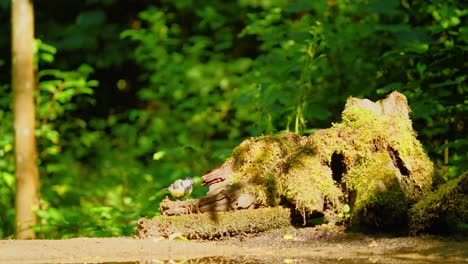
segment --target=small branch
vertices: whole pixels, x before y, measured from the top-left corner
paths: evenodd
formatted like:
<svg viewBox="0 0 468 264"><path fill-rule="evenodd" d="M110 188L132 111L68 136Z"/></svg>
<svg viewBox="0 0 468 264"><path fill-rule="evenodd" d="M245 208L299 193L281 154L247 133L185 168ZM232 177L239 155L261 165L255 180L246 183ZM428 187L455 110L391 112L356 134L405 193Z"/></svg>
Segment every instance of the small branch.
<svg viewBox="0 0 468 264"><path fill-rule="evenodd" d="M49 113L50 113L52 106L55 102L57 99L58 94L63 91L65 85L67 81L65 80L64 80L59 87L55 90L48 107L46 112ZM48 121L50 114L45 116L42 122L42 125L46 125Z"/></svg>

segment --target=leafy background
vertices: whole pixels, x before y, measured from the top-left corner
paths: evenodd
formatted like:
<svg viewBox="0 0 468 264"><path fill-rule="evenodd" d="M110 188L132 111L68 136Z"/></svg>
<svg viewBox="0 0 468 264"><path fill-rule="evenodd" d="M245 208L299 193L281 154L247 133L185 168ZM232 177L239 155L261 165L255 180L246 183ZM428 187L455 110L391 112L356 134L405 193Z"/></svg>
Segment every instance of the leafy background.
<svg viewBox="0 0 468 264"><path fill-rule="evenodd" d="M190 176L198 177L230 156L233 148L248 137L290 131L304 135L338 121L346 98L352 96L380 99L395 89L406 95L410 103L415 130L430 156L447 178L454 178L468 168L466 135L468 59L468 3L454 0L415 1L373 0L282 1L278 0L194 1L66 0L35 1L37 81L36 98L36 118L41 184L41 202L37 212L40 222L36 229L41 238L133 235L138 217L158 215L158 204L166 194L159 191L175 179ZM10 82L10 1L0 0L0 20L6 25L0 29L0 121L0 237L12 237L14 233L14 193L15 189L12 114L12 94ZM201 196L207 190L197 186L192 197Z"/></svg>

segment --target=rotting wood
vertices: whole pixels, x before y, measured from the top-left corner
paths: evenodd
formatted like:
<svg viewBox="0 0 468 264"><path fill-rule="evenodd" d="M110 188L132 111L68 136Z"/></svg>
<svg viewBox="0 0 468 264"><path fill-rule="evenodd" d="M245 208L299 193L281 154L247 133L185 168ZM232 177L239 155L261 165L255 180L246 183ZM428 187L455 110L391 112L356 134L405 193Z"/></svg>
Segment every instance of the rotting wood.
<svg viewBox="0 0 468 264"><path fill-rule="evenodd" d="M376 102L366 99L348 98L340 123L334 123L330 128L318 130L307 136L300 136L292 133L258 137L247 139L234 149L233 154L225 163L202 176L204 186L209 184L209 191L205 197L189 201L171 201L167 199L160 204L160 210L164 217L203 213L268 207L287 206L293 210L293 215L302 215L305 225L313 216L323 215L328 223L343 223L351 227L367 227L380 229L407 228L409 208L429 193L433 175L433 165L425 153L412 128L412 124L409 116L410 110L405 95L394 91L384 99Z"/></svg>
<svg viewBox="0 0 468 264"><path fill-rule="evenodd" d="M210 212L220 212L233 210L252 209L256 207L254 197L249 194L241 192L241 186L232 183L233 166L232 159L222 165L206 173L203 177L203 181L202 185L209 185L209 190L204 197L197 199L182 201L172 201L166 198L160 204L159 210L164 215L169 216L187 214Z"/></svg>
<svg viewBox="0 0 468 264"><path fill-rule="evenodd" d="M218 239L223 237L234 236L241 234L253 234L289 226L290 224L290 209L281 207L273 208L261 208L253 210L240 210L225 212L211 212L173 216L157 216L151 219L145 218L140 219L138 223L137 233L137 237L141 238L156 237L168 237L174 234L179 234L188 239Z"/></svg>

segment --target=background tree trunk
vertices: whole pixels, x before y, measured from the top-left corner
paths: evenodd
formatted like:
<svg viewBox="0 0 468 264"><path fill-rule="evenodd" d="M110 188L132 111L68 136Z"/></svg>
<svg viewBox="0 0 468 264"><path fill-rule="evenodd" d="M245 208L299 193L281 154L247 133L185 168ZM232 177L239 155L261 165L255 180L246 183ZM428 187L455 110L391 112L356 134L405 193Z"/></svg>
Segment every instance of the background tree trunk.
<svg viewBox="0 0 468 264"><path fill-rule="evenodd" d="M39 184L38 168L36 162L37 153L35 137L34 112L34 53L33 49L34 41L34 29L33 6L32 1L28 0L16 0L12 2L12 84L14 96L14 116L15 138L16 176L16 239L35 239L35 233L31 227L36 224L36 216L33 210L34 205L36 204Z"/></svg>

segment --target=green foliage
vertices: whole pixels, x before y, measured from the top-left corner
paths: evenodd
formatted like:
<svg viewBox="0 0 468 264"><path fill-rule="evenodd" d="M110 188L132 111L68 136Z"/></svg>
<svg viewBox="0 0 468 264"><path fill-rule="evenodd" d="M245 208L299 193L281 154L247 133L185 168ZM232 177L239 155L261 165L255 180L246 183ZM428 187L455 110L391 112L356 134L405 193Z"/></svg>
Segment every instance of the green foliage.
<svg viewBox="0 0 468 264"><path fill-rule="evenodd" d="M99 69L112 67L123 63L126 58L126 53L122 53L121 50L128 48L125 42L119 42L118 37L120 29L117 24L111 22L108 13L104 8L89 7L90 3L84 5L83 10L79 11L74 20L69 22L65 25L57 23L51 19L46 22L47 34L53 46L57 48L63 54L67 55L67 61L59 60L55 63L62 67L71 67L69 65L80 64L84 61L93 65L93 67ZM37 3L36 8L40 13L42 5L47 5L47 3ZM38 29L40 35L43 34L41 26ZM70 13L67 9L65 14ZM82 50L88 51L83 54Z"/></svg>
<svg viewBox="0 0 468 264"><path fill-rule="evenodd" d="M248 86L244 89L238 100L240 106L257 113L256 120L261 120L259 125L262 130L270 134L279 128L288 131L292 130L298 134L302 134L307 125L306 120L316 119L321 120L326 119L331 113L326 107L316 105L317 100L322 80L318 75L325 62L323 39L323 28L320 22L307 15L297 19L287 19L288 15L292 15L287 10L298 9L298 12L302 12L301 5L287 6L284 11L279 7L264 11L258 15L251 14L248 19L252 22L241 32L241 36L248 35L256 35L261 42L260 49L264 54L260 55L255 61L251 71L245 76Z"/></svg>
<svg viewBox="0 0 468 264"><path fill-rule="evenodd" d="M0 85L0 94L2 95L0 98L0 119L2 122L2 126L0 126L0 134L2 135L0 138L0 237L6 237L14 233L13 224L14 226L14 203L15 181L14 170L15 164L13 148L14 144L13 129L13 117L10 104L12 100L8 85Z"/></svg>
<svg viewBox="0 0 468 264"><path fill-rule="evenodd" d="M36 120L37 124L36 135L39 152L39 159L41 176L45 174L50 177L41 177L42 184L55 191L62 190L50 184L57 180L50 176L50 173L57 172L59 168L67 172L70 168L63 156L69 156L69 142L66 138L71 135L70 131L84 131L82 126L85 121L77 119L70 119L67 115L76 108L81 99L92 103L92 97L85 97L93 94L93 88L98 85L97 81L87 80L93 69L89 66L83 65L73 71L64 71L53 69L38 70L38 86L36 90ZM13 147L14 143L14 138L12 108L12 94L7 85L1 87L2 99L0 103L0 116L5 125L1 127L3 137L0 141L0 177L2 198L0 202L2 225L2 237L13 233L14 223L14 202L15 182L14 173L15 167ZM64 215L68 212L64 207L56 213L48 207L41 207L48 204L50 198L46 190L44 197L38 213L41 223L41 228L47 228L58 223L49 220L64 219ZM56 51L53 47L37 40L35 44L36 63L44 62L49 63L53 62ZM53 217L59 215L61 217Z"/></svg>
<svg viewBox="0 0 468 264"><path fill-rule="evenodd" d="M467 4L457 0L415 1L380 0L360 1L278 1L241 0L228 2L206 1L159 1L156 7L153 1L139 1L130 7L114 0L89 1L54 1L54 11L50 12L49 1L35 1L37 35L50 45L38 40L36 44L38 66L36 104L42 203L38 211L42 223L37 228L43 237L133 235L136 220L141 216L157 214L157 205L165 194L158 191L177 178L199 175L222 162L242 140L251 136L289 131L306 134L317 128L327 127L338 119L347 96L375 98L396 89L407 96L412 112L413 125L434 161L452 178L468 168L466 131L468 61L466 63L468 35ZM2 122L0 144L0 238L13 235L14 151L10 86L0 83L0 118ZM0 38L0 69L7 74L0 76L0 82L7 83L10 45L8 38ZM0 19L8 22L9 1L0 1ZM201 196L205 190L196 185L193 196ZM8 36L8 27L1 27L0 34Z"/></svg>
<svg viewBox="0 0 468 264"><path fill-rule="evenodd" d="M444 149L450 148L449 172L452 177L467 169L465 131L463 117L467 111L466 97L468 64L463 58L467 55L466 36L466 6L458 1L435 1L428 4L422 0L412 3L393 1L356 1L349 4L339 0L335 3L311 3L307 1L296 1L249 15L250 23L241 34L254 34L260 42L261 55L255 60L249 75L250 89L244 89L243 98L244 106L259 110L261 122L267 122L265 131L271 132L276 128L288 130L293 127L295 132L303 132L304 126L311 128L324 126L339 113L344 98L348 95L374 97L376 93L387 94L393 90L398 90L408 95L416 127L431 155L441 161Z"/></svg>
<svg viewBox="0 0 468 264"><path fill-rule="evenodd" d="M415 126L422 140L439 165L447 162L452 167L446 168L450 177L454 177L468 169L466 148L468 148L466 137L465 122L464 117L468 111L466 94L468 90L467 82L468 76L468 62L463 59L468 54L467 22L468 10L466 5L459 1L433 1L429 3L425 1L416 1L412 3L402 2L402 7L405 12L406 18L413 26L397 33L398 47L392 51L383 54L384 64L382 74L385 78L387 85L377 91L383 94L395 89L399 90L406 94L413 112L412 118L416 122ZM443 160L444 150L449 152L448 160Z"/></svg>
<svg viewBox="0 0 468 264"><path fill-rule="evenodd" d="M231 50L232 40L235 36L232 32L225 32L221 27L225 21L219 20L215 23L207 22L211 20L202 16L220 16L212 6L200 7L196 15L200 16L201 24L193 26L191 35L183 34L184 25L177 24L176 14L153 7L141 13L140 18L148 27L127 30L122 33L122 37L138 42L135 54L136 61L145 69L141 77L147 85L138 91L138 98L147 105L147 109L134 109L129 112L128 118L136 124L146 124L142 128L140 140L144 139L153 143L147 151L165 153L164 157L160 154L155 155L162 161L179 162L185 163L195 171L200 172L209 168L207 162L214 159L220 162L229 155L233 146L235 146L240 135L245 135L245 131L242 127L244 122L254 122L249 112L234 106L234 101L242 85L240 76L248 70L252 61L247 58L236 58L224 50ZM181 173L180 167L176 170L170 169L166 173L173 178L182 176L190 170ZM215 33L212 38L206 34L206 28L214 29Z"/></svg>

